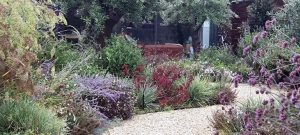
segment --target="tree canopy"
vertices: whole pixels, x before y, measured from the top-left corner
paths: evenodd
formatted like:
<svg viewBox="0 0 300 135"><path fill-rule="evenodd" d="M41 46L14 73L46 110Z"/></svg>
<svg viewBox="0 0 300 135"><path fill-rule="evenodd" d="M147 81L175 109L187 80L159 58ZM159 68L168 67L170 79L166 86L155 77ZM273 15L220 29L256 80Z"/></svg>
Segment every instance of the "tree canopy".
<svg viewBox="0 0 300 135"><path fill-rule="evenodd" d="M230 8L230 1L228 0L172 0L174 1L168 0L164 0L163 4L166 5L164 10L161 11L161 14L166 24L171 23L177 22L182 23L187 23L196 26L201 26L205 20L209 20L218 25L231 25L230 20L235 14L234 13Z"/></svg>
<svg viewBox="0 0 300 135"><path fill-rule="evenodd" d="M110 37L111 32L114 25L123 17L127 20L134 21L142 21L142 17L146 18L148 17L152 17L155 12L160 14L163 19L165 24L174 23L178 23L191 24L196 31L197 27L202 26L202 25L205 20L209 20L218 25L220 24L225 25L230 25L230 19L235 14L231 11L230 6L230 0L88 0L84 1L80 0L54 0L54 2L61 6L62 10L66 12L71 9L75 7L76 12L80 14L82 19L86 22L87 25L95 25L95 31L100 32L92 35L98 35L98 43L104 46L105 42L104 43L105 38Z"/></svg>

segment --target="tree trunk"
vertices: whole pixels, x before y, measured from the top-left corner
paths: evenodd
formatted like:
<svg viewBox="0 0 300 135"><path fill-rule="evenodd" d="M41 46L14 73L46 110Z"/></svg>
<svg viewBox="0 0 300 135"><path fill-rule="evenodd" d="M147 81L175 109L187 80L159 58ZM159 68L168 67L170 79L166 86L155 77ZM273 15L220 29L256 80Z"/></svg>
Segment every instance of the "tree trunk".
<svg viewBox="0 0 300 135"><path fill-rule="evenodd" d="M192 38L192 45L194 52L194 54L198 54L200 52L201 48L201 43L200 38L198 34L199 29L201 28L204 22L202 22L201 25L198 26L192 25L191 26L190 34Z"/></svg>
<svg viewBox="0 0 300 135"><path fill-rule="evenodd" d="M114 26L119 22L111 19L109 19L105 21L104 26L103 32L99 35L97 39L97 43L101 45L100 46L96 48L96 50L97 52L101 50L100 49L106 46L105 41L107 38L111 38L111 34Z"/></svg>
<svg viewBox="0 0 300 135"><path fill-rule="evenodd" d="M106 39L111 37L111 35L113 28L119 21L123 15L119 9L115 9L111 7L105 6L104 4L103 8L105 9L107 14L109 18L104 22L104 27L103 32L99 35L97 39L97 43L101 45L95 49L97 50L95 51L100 51L100 49L106 46L105 41Z"/></svg>

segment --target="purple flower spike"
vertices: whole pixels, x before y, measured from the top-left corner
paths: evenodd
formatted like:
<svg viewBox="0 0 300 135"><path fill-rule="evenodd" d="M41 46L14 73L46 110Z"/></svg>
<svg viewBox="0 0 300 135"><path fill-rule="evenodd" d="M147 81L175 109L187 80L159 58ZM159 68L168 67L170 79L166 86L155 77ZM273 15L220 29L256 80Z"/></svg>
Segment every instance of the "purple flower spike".
<svg viewBox="0 0 300 135"><path fill-rule="evenodd" d="M234 78L234 84L236 88L238 87L238 83L241 81L242 77L242 75L236 75Z"/></svg>
<svg viewBox="0 0 300 135"><path fill-rule="evenodd" d="M269 111L270 110L266 109L263 111L263 115L266 115Z"/></svg>
<svg viewBox="0 0 300 135"><path fill-rule="evenodd" d="M245 128L249 131L251 131L253 127L253 124L251 122L247 122L247 125L246 123Z"/></svg>
<svg viewBox="0 0 300 135"><path fill-rule="evenodd" d="M259 36L260 35L256 34L253 39L253 44L256 44L258 42Z"/></svg>
<svg viewBox="0 0 300 135"><path fill-rule="evenodd" d="M284 82L279 82L278 84L278 88L281 89L284 87Z"/></svg>
<svg viewBox="0 0 300 135"><path fill-rule="evenodd" d="M265 67L263 66L262 66L260 71L261 75L265 75L266 71Z"/></svg>
<svg viewBox="0 0 300 135"><path fill-rule="evenodd" d="M267 36L267 32L266 31L262 31L261 36L263 38L265 38Z"/></svg>
<svg viewBox="0 0 300 135"><path fill-rule="evenodd" d="M221 99L224 95L225 93L222 91L218 93L218 97Z"/></svg>
<svg viewBox="0 0 300 135"><path fill-rule="evenodd" d="M293 36L290 42L293 43L297 42L296 41L296 38L294 37Z"/></svg>
<svg viewBox="0 0 300 135"><path fill-rule="evenodd" d="M286 112L285 114L284 112L280 114L279 117L280 120L283 121L287 119L287 117Z"/></svg>
<svg viewBox="0 0 300 135"><path fill-rule="evenodd" d="M260 93L263 94L264 94L266 90L267 89L263 87L260 89Z"/></svg>
<svg viewBox="0 0 300 135"><path fill-rule="evenodd" d="M265 23L266 30L267 29L270 27L270 23L271 23L268 19Z"/></svg>
<svg viewBox="0 0 300 135"><path fill-rule="evenodd" d="M262 104L265 105L269 104L268 103L268 100L264 100Z"/></svg>
<svg viewBox="0 0 300 135"><path fill-rule="evenodd" d="M273 24L275 24L276 23L276 19L275 18L270 22Z"/></svg>
<svg viewBox="0 0 300 135"><path fill-rule="evenodd" d="M256 78L250 78L248 81L249 85L252 86L256 86L254 85L258 83L257 82Z"/></svg>
<svg viewBox="0 0 300 135"><path fill-rule="evenodd" d="M288 44L288 42L284 41L281 45L282 48L287 48Z"/></svg>
<svg viewBox="0 0 300 135"><path fill-rule="evenodd" d="M275 100L272 98L270 98L270 102L273 103L274 103Z"/></svg>
<svg viewBox="0 0 300 135"><path fill-rule="evenodd" d="M243 115L243 119L245 123L248 122L249 115L248 114L244 114L246 115Z"/></svg>
<svg viewBox="0 0 300 135"><path fill-rule="evenodd" d="M251 47L253 46L249 45L243 49L243 55L247 55L250 50L253 48Z"/></svg>

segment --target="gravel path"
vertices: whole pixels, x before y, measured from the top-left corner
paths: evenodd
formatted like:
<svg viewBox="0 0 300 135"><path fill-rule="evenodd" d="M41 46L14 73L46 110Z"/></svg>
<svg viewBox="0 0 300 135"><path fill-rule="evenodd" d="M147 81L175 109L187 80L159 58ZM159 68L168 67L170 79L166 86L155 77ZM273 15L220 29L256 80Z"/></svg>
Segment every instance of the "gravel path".
<svg viewBox="0 0 300 135"><path fill-rule="evenodd" d="M213 129L210 125L208 118L212 117L212 112L218 109L221 109L221 105L213 105L215 106L210 106L199 108L188 109L180 110L176 110L164 112L150 113L148 114L136 115L130 120L123 121L121 126L115 127L106 132L105 135L211 135L214 133ZM267 98L267 95L259 95L255 94L256 88L251 87L246 84L240 84L237 89L238 93L237 101L239 102L244 101L249 98L256 99Z"/></svg>

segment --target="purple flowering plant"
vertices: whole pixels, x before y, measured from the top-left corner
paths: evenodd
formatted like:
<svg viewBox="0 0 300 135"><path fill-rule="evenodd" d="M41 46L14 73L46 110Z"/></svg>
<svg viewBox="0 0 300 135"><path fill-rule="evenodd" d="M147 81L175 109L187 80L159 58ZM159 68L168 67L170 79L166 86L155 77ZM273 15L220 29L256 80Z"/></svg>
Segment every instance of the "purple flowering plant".
<svg viewBox="0 0 300 135"><path fill-rule="evenodd" d="M246 82L251 86L257 89L256 94L264 94L270 98L262 100L258 105L253 107L245 106L241 110L237 109L229 109L222 112L223 113L214 114L213 119L213 124L215 128L221 128L217 126L222 125L221 118L217 118L217 116L226 118L227 124L222 126L224 129L241 134L272 134L295 135L300 134L300 73L300 48L297 44L297 37L290 37L285 34L283 29L276 25L276 19L268 20L265 24L267 29L261 31L253 34L252 41L246 44L244 43L243 55L252 59L251 63L256 63L258 68L253 68L253 70L247 77ZM238 87L238 85L244 78L240 75L235 75L233 82L235 87ZM219 93L221 98L225 93Z"/></svg>
<svg viewBox="0 0 300 135"><path fill-rule="evenodd" d="M76 86L74 95L76 100L87 100L92 107L97 109L98 113L105 116L110 119L115 118L119 118L125 120L130 118L133 116L134 108L135 95L134 94L134 87L132 83L126 80L115 77L106 77L98 75L90 76L85 76L75 75L73 79L76 83Z"/></svg>
<svg viewBox="0 0 300 135"><path fill-rule="evenodd" d="M299 75L300 69L300 51L299 47L296 43L297 37L288 37L281 29L276 26L276 20L274 19L266 22L266 29L261 32L256 34L253 38L253 43L245 47L243 51L243 54L253 58L255 62L259 64L259 68L250 75L248 81L247 81L249 85L257 88L256 94L265 94L269 95L270 99L262 101L260 105L253 109L244 110L246 113L241 114L243 118L241 126L245 128L241 132L241 134L250 133L256 133L281 134L285 135L292 134L299 134L300 132L299 125L300 127L300 86L299 88L300 79ZM241 79L240 75L236 75L234 79L234 85L237 87ZM257 49L249 48L256 44ZM279 95L273 89L280 90Z"/></svg>

